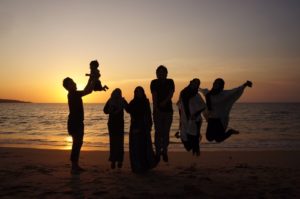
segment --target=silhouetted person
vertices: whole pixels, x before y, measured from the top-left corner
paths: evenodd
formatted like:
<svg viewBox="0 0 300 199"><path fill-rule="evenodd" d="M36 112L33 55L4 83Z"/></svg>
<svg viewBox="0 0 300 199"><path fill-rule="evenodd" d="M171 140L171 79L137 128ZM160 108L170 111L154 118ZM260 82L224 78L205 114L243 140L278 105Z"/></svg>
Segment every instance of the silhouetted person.
<svg viewBox="0 0 300 199"><path fill-rule="evenodd" d="M231 109L233 105L239 98L243 93L244 89L248 86L248 87L252 87L252 82L248 81L239 87L229 90L224 90L225 83L223 79L219 78L213 82L213 88L209 91L206 89L200 89L203 93L205 95L208 112L208 124L206 133L206 137L208 141L212 141L221 142L225 140L234 134L239 134L239 132L233 129L226 130L228 126L229 120L229 116Z"/></svg>
<svg viewBox="0 0 300 199"><path fill-rule="evenodd" d="M179 101L178 103L180 118L180 138L186 149L188 151L192 150L193 154L199 156L200 154L200 149L199 144L201 135L200 134L200 130L202 122L201 112L205 110L206 106L204 101L200 95L199 96L198 91L200 84L200 80L196 78L191 80L188 86L183 89L180 93Z"/></svg>
<svg viewBox="0 0 300 199"><path fill-rule="evenodd" d="M124 155L124 110L127 106L128 105L126 101L122 96L122 91L118 88L111 93L111 97L110 98L106 103L104 107L104 112L105 114L109 114L108 125L109 134L110 146L110 152L109 161L111 161L111 167L113 170L116 166L116 161L117 163L118 168L121 168L122 166L123 159Z"/></svg>
<svg viewBox="0 0 300 199"><path fill-rule="evenodd" d="M149 101L146 96L143 88L139 86L134 91L134 98L129 104L126 111L130 114L131 118L130 130L129 135L129 150L131 166L132 171L136 173L142 173L156 166L153 148L152 147L151 135L152 121L150 105Z"/></svg>
<svg viewBox="0 0 300 199"><path fill-rule="evenodd" d="M102 86L101 81L99 79L101 76L99 69L98 70L99 64L97 60L95 60L90 62L90 74L86 74L86 76L92 76L96 79L94 88L92 89L95 91L105 91L109 88L106 85Z"/></svg>
<svg viewBox="0 0 300 199"><path fill-rule="evenodd" d="M71 159L72 165L71 172L74 174L79 173L84 170L78 165L80 152L83 143L84 129L84 111L83 106L82 97L89 94L93 91L95 81L93 77L90 77L86 86L83 91L77 91L76 83L70 78L68 77L63 80L63 85L66 90L68 90L68 103L69 107L68 126L68 131L69 135L71 135L73 140L70 161Z"/></svg>
<svg viewBox="0 0 300 199"><path fill-rule="evenodd" d="M170 128L172 123L173 117L172 99L175 88L174 81L171 79L167 79L168 70L165 66L161 65L156 69L157 79L151 81L151 85L150 86L152 95L153 103L153 117L155 129L155 138L156 158L159 163L161 154L165 162L168 162L168 154L169 136Z"/></svg>

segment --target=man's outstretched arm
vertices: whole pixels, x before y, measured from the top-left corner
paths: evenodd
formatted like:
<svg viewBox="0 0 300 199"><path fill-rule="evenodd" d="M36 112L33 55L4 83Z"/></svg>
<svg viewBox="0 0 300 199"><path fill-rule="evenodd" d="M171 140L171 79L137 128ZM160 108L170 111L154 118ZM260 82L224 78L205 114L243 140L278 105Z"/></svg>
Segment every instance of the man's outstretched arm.
<svg viewBox="0 0 300 199"><path fill-rule="evenodd" d="M95 84L95 79L91 77L90 77L87 84L82 92L82 96L88 95L89 94L93 91Z"/></svg>

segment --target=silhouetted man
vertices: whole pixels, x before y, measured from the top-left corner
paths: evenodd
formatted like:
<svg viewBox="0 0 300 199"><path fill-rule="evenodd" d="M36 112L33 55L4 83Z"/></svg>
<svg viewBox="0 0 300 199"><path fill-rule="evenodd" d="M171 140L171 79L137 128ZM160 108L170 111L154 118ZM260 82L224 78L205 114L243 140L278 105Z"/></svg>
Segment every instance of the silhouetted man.
<svg viewBox="0 0 300 199"><path fill-rule="evenodd" d="M94 87L95 79L94 77L90 77L86 86L83 91L77 91L76 83L70 78L68 77L63 80L63 85L66 90L68 90L68 103L69 107L68 126L68 132L72 137L73 141L72 145L72 149L70 159L72 163L71 173L73 174L77 174L83 171L85 171L78 164L81 147L83 143L84 129L84 111L83 106L82 97L89 94L93 91Z"/></svg>
<svg viewBox="0 0 300 199"><path fill-rule="evenodd" d="M156 155L157 161L160 161L160 157L162 154L164 162L168 162L168 154L167 156L169 141L169 133L172 122L173 116L172 99L175 88L174 81L171 79L167 79L168 70L165 66L161 65L157 68L156 73L157 79L151 81L151 85L150 86L152 95L153 103L153 117L155 129L155 141Z"/></svg>

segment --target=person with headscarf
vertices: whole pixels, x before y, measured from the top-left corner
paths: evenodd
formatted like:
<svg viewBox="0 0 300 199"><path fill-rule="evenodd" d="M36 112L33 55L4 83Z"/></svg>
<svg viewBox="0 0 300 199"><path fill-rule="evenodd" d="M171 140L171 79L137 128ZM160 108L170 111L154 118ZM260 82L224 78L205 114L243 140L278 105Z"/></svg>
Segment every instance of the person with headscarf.
<svg viewBox="0 0 300 199"><path fill-rule="evenodd" d="M111 93L111 97L109 99L106 103L103 110L105 114L109 114L108 125L109 134L110 148L110 153L109 160L111 163L111 169L115 169L116 165L116 161L117 163L118 168L121 168L122 166L124 154L124 110L127 106L128 104L126 100L122 97L122 93L120 89L118 88Z"/></svg>
<svg viewBox="0 0 300 199"><path fill-rule="evenodd" d="M224 90L225 83L223 79L219 78L214 81L212 89L209 91L206 89L199 89L205 96L206 100L208 115L208 123L207 127L206 136L207 140L211 142L211 141L222 142L227 139L234 134L239 134L239 131L232 129L227 129L229 121L229 115L233 105L242 95L246 87L252 87L252 82L250 81L245 82L244 84L236 88L229 90Z"/></svg>
<svg viewBox="0 0 300 199"><path fill-rule="evenodd" d="M180 119L180 136L181 140L184 145L185 149L188 151L192 150L193 154L199 156L200 154L200 149L199 144L201 136L200 134L200 130L202 122L201 112L205 110L206 106L204 101L200 95L199 95L198 91L200 84L200 80L196 78L191 80L188 86L183 89L180 93L179 100L177 104L179 109Z"/></svg>
<svg viewBox="0 0 300 199"><path fill-rule="evenodd" d="M131 118L129 137L129 149L131 168L134 173L142 173L156 166L156 162L152 145L151 136L152 121L150 105L149 101L145 94L143 87L137 86L134 91L134 97L132 101L128 105L126 111L130 114Z"/></svg>

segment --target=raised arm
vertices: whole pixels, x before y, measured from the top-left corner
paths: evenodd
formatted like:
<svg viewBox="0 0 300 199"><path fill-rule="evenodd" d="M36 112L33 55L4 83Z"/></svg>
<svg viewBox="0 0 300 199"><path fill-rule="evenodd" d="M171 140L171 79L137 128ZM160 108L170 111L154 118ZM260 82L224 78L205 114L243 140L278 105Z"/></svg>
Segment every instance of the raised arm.
<svg viewBox="0 0 300 199"><path fill-rule="evenodd" d="M82 96L88 95L89 94L93 91L95 83L95 78L91 77L90 77L87 84L82 92Z"/></svg>
<svg viewBox="0 0 300 199"><path fill-rule="evenodd" d="M250 81L248 81L246 82L242 85L236 88L229 90L225 91L226 93L226 95L224 99L225 100L233 101L231 102L233 103L239 99L243 93L245 88L248 87L252 87L252 82Z"/></svg>

